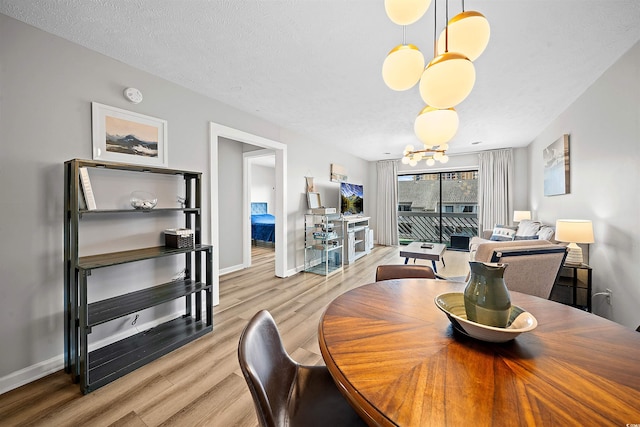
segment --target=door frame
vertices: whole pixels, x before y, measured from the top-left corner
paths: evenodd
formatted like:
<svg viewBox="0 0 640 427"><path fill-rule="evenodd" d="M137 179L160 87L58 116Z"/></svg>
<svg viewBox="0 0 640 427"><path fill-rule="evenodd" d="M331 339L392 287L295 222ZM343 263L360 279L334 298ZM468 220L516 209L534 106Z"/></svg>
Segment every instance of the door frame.
<svg viewBox="0 0 640 427"><path fill-rule="evenodd" d="M286 277L287 244L287 218L286 213L287 199L286 195L287 181L287 148L286 144L210 121L210 144L211 148L210 155L210 205L211 217L210 240L215 250L221 251L219 236L219 201L216 195L219 183L218 168L218 152L219 138L221 137L273 150L275 155L275 196L276 200L275 207L275 276L280 277ZM219 304L219 273L220 269L218 256L214 256L213 265L213 305ZM247 241L250 236L244 236L248 227L243 227L243 240ZM249 221L249 217L245 213L243 221ZM246 204L246 193L242 204Z"/></svg>

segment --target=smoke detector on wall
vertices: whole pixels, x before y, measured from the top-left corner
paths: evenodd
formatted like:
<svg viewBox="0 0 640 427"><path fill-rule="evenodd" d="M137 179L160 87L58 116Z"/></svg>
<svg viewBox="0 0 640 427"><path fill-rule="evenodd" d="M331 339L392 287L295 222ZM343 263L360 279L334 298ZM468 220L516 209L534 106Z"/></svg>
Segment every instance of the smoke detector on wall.
<svg viewBox="0 0 640 427"><path fill-rule="evenodd" d="M142 94L138 89L129 87L131 88L126 88L124 91L124 96L131 102L135 104L142 102L143 98Z"/></svg>

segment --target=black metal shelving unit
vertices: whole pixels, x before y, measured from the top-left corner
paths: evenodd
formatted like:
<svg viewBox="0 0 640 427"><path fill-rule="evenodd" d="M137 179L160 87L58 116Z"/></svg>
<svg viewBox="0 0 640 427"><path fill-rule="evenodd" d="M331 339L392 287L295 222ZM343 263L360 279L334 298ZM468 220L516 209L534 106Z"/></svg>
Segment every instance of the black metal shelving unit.
<svg viewBox="0 0 640 427"><path fill-rule="evenodd" d="M201 244L201 173L197 172L76 159L65 162L65 221L64 226L65 246L65 369L80 385L82 392L86 394L212 331L212 246ZM80 257L78 248L80 221L84 215L108 215L134 212L143 215L172 211L184 213L184 227L194 230L194 246L186 248L153 247L100 254ZM131 209L97 210L80 209L79 199L82 195L79 182L79 171L81 167L107 169L169 175L182 175L184 180L186 200L184 208L162 208L144 211ZM168 256L184 256L185 275L183 279L164 283L88 304L88 279L94 269ZM176 318L121 340L89 352L88 339L93 327L118 318L184 297L185 305L184 313ZM206 272L202 278L202 266ZM195 303L192 308L192 295Z"/></svg>

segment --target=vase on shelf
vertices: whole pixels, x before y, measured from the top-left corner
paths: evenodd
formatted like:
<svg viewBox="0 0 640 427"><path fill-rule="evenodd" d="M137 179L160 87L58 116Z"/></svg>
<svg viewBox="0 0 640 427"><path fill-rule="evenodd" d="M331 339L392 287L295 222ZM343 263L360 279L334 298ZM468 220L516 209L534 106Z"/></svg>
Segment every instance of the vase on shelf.
<svg viewBox="0 0 640 427"><path fill-rule="evenodd" d="M499 327L506 327L508 323L510 315L511 307L510 295L504 280L504 274L507 264L489 263L470 261L470 275L464 291L464 298L465 310L468 320L488 326Z"/></svg>

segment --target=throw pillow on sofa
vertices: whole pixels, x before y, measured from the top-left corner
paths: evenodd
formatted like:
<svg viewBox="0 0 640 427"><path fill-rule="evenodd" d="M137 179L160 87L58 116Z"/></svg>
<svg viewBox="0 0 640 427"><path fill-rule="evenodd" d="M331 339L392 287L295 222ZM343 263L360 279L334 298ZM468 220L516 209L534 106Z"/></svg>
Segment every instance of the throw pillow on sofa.
<svg viewBox="0 0 640 427"><path fill-rule="evenodd" d="M493 230L490 240L495 241L510 241L514 240L517 228L515 227L503 225L496 225Z"/></svg>
<svg viewBox="0 0 640 427"><path fill-rule="evenodd" d="M534 240L539 238L537 234L541 227L542 226L540 222L531 220L521 220L518 225L514 240Z"/></svg>
<svg viewBox="0 0 640 427"><path fill-rule="evenodd" d="M544 240L553 241L555 234L555 228L551 226L542 226L538 232L537 235L540 240Z"/></svg>
<svg viewBox="0 0 640 427"><path fill-rule="evenodd" d="M529 220L523 220L519 222L518 227L516 232L516 236L531 236L535 235L540 229L542 225L539 221Z"/></svg>

